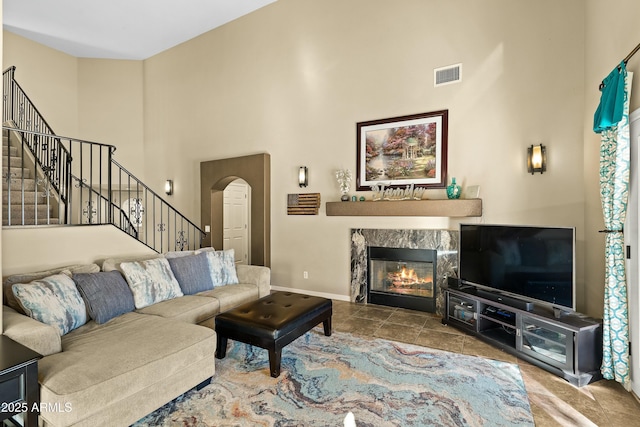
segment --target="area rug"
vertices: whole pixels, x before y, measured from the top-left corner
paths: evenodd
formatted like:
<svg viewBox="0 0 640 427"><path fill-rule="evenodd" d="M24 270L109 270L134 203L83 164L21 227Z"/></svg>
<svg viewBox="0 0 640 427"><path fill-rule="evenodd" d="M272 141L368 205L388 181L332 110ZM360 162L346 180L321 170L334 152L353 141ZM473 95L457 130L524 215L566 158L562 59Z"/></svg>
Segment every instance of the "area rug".
<svg viewBox="0 0 640 427"><path fill-rule="evenodd" d="M368 339L337 332L327 338L316 328L283 349L281 375L275 379L270 377L267 350L231 341L226 358L216 361L216 373L211 384L199 391L189 391L136 423L135 427L152 426L342 426L346 413L353 412L357 426L534 426L528 398L518 365L458 354L380 339Z"/></svg>

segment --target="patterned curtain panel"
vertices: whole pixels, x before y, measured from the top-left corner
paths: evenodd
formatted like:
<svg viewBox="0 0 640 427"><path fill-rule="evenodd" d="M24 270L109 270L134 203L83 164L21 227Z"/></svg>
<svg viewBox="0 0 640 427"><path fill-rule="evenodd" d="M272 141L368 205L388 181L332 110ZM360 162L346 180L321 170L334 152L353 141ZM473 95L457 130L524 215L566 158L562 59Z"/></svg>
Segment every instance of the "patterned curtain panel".
<svg viewBox="0 0 640 427"><path fill-rule="evenodd" d="M622 116L620 121L601 131L600 162L600 177L601 199L606 230L604 307L603 326L603 359L601 370L604 378L618 380L628 391L630 387L628 307L624 251L624 237L622 232L626 214L629 184L630 152L629 121L629 96L631 88L632 73L627 73L624 64L613 71L619 73L624 82L624 96L619 100L622 105Z"/></svg>

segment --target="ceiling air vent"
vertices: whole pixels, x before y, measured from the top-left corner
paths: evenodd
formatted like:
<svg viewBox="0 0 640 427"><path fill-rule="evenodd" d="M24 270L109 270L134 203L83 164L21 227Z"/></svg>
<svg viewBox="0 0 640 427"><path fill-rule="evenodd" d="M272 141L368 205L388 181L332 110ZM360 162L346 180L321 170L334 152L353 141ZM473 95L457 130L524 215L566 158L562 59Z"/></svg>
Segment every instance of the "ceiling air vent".
<svg viewBox="0 0 640 427"><path fill-rule="evenodd" d="M450 84L457 83L461 81L462 76L462 63L434 69L434 87Z"/></svg>

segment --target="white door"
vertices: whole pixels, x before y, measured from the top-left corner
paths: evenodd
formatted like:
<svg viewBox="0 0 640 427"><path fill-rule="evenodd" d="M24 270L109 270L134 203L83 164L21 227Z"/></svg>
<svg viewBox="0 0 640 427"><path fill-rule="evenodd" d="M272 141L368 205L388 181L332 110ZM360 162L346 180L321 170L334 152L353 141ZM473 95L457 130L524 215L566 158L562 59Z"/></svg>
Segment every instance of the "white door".
<svg viewBox="0 0 640 427"><path fill-rule="evenodd" d="M640 295L639 291L640 271L640 248L638 244L639 237L640 209L639 185L640 181L640 108L630 114L630 154L631 158L629 194L627 217L624 229L625 243L627 247L627 281L630 337L631 347L630 365L631 373L631 386L636 395L640 395Z"/></svg>
<svg viewBox="0 0 640 427"><path fill-rule="evenodd" d="M236 180L227 186L223 193L223 249L234 249L236 264L250 264L249 253L249 202L250 186L243 180Z"/></svg>

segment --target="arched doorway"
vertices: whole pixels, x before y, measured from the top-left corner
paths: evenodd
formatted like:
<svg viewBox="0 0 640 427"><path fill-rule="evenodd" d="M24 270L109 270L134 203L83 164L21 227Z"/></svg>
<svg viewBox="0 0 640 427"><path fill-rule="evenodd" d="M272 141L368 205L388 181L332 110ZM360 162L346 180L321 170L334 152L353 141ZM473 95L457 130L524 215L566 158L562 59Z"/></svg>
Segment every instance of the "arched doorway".
<svg viewBox="0 0 640 427"><path fill-rule="evenodd" d="M210 225L211 229L203 241L203 245L218 248L223 248L223 238L224 216L223 212L224 200L224 189L233 181L240 178L247 182L251 188L250 203L250 258L252 264L270 266L270 155L265 153L256 155L201 162L200 166L201 180L201 226Z"/></svg>

